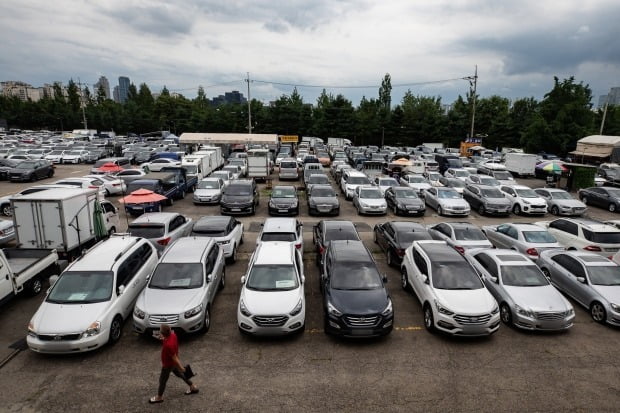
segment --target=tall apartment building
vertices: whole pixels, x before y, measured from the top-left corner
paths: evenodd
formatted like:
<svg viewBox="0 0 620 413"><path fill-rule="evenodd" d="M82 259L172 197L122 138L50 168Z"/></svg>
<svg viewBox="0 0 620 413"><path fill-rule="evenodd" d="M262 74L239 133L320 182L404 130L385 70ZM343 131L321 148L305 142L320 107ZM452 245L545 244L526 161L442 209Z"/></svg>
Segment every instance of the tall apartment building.
<svg viewBox="0 0 620 413"><path fill-rule="evenodd" d="M616 106L620 105L620 87L612 87L607 95L603 95L599 96L598 108L603 108L607 102L610 105L616 105Z"/></svg>
<svg viewBox="0 0 620 413"><path fill-rule="evenodd" d="M243 94L238 91L233 91L231 92L227 92L226 91L224 95L220 95L211 99L211 104L215 106L228 103L236 103L240 104L243 103L247 103L247 99L245 98Z"/></svg>
<svg viewBox="0 0 620 413"><path fill-rule="evenodd" d="M1 93L5 96L13 96L18 97L21 101L26 101L30 100L36 102L44 98L54 99L54 85L59 85L65 98L68 96L67 88L62 85L62 82L55 82L52 84L45 83L42 87L34 87L27 83L19 81L4 81L0 83ZM78 94L83 100L84 96L84 89L78 89Z"/></svg>
<svg viewBox="0 0 620 413"><path fill-rule="evenodd" d="M119 86L115 86L113 90L113 99L116 103L120 103L120 99Z"/></svg>
<svg viewBox="0 0 620 413"><path fill-rule="evenodd" d="M98 91L100 87L102 87L105 94L106 99L110 99L111 98L110 91L110 87L108 79L104 76L101 76L98 81L98 82L94 84L93 88L93 95L96 96Z"/></svg>
<svg viewBox="0 0 620 413"><path fill-rule="evenodd" d="M128 91L130 84L130 80L128 77L122 76L118 78L119 84L119 102L124 104L127 100L128 95Z"/></svg>

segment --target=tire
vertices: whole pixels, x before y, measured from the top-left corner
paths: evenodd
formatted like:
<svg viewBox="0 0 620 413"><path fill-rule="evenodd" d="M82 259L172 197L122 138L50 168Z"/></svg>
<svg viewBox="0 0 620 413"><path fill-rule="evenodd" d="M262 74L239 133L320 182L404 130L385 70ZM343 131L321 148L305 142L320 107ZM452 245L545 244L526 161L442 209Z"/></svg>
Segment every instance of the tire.
<svg viewBox="0 0 620 413"><path fill-rule="evenodd" d="M250 210L250 215L255 215L256 209L255 205L253 205L251 211Z"/></svg>
<svg viewBox="0 0 620 413"><path fill-rule="evenodd" d="M604 306L599 302L596 301L591 304L590 309L590 314L593 320L599 323L603 323L604 325L606 318L606 312Z"/></svg>
<svg viewBox="0 0 620 413"><path fill-rule="evenodd" d="M483 204L481 204L478 209L478 213L480 216L484 216L486 212L485 208Z"/></svg>
<svg viewBox="0 0 620 413"><path fill-rule="evenodd" d="M611 212L616 212L617 208L615 203L610 203L608 206L608 211Z"/></svg>
<svg viewBox="0 0 620 413"><path fill-rule="evenodd" d="M389 267L391 267L395 265L395 263L393 259L393 254L391 249L388 249L387 253L386 254L386 260Z"/></svg>
<svg viewBox="0 0 620 413"><path fill-rule="evenodd" d="M443 215L443 211L441 206L438 206L437 209L437 213L440 217L441 216Z"/></svg>
<svg viewBox="0 0 620 413"><path fill-rule="evenodd" d="M230 258L230 262L233 263L235 263L237 260L237 249L235 245L233 248L232 254Z"/></svg>
<svg viewBox="0 0 620 413"><path fill-rule="evenodd" d="M226 280L226 270L225 265L223 268L221 277L219 285L219 290L223 290L225 288Z"/></svg>
<svg viewBox="0 0 620 413"><path fill-rule="evenodd" d="M2 215L8 216L12 216L12 210L10 204L4 204L0 207L1 209Z"/></svg>
<svg viewBox="0 0 620 413"><path fill-rule="evenodd" d="M207 333L209 331L211 322L210 311L210 306L207 305L206 310L205 308L205 313L203 321L203 325L201 329L200 328L200 333L203 334Z"/></svg>
<svg viewBox="0 0 620 413"><path fill-rule="evenodd" d="M171 196L168 200L168 206L172 206L174 204L174 200Z"/></svg>
<svg viewBox="0 0 620 413"><path fill-rule="evenodd" d="M588 198L586 196L582 196L581 201L586 205L588 205Z"/></svg>
<svg viewBox="0 0 620 413"><path fill-rule="evenodd" d="M516 215L520 215L521 213L521 208L519 204L515 204L513 207L513 213Z"/></svg>
<svg viewBox="0 0 620 413"><path fill-rule="evenodd" d="M378 240L376 231L373 231L373 239L374 243L378 244Z"/></svg>
<svg viewBox="0 0 620 413"><path fill-rule="evenodd" d="M398 209L396 205L394 205L393 208L393 212L395 216L398 216Z"/></svg>
<svg viewBox="0 0 620 413"><path fill-rule="evenodd" d="M558 216L559 214L559 208L556 206L554 206L552 207L550 212L554 215Z"/></svg>
<svg viewBox="0 0 620 413"><path fill-rule="evenodd" d="M47 175L47 178L49 178L53 177L54 173L53 169L49 171Z"/></svg>
<svg viewBox="0 0 620 413"><path fill-rule="evenodd" d="M35 296L39 294L42 291L43 287L43 283L40 277L36 276L38 277L33 278L28 285L27 291L30 296Z"/></svg>
<svg viewBox="0 0 620 413"><path fill-rule="evenodd" d="M240 238L239 245L243 245L244 243L244 238L243 233Z"/></svg>
<svg viewBox="0 0 620 413"><path fill-rule="evenodd" d="M184 189L181 193L180 199L184 199L186 195L186 193Z"/></svg>
<svg viewBox="0 0 620 413"><path fill-rule="evenodd" d="M120 339L122 335L123 318L119 315L118 315L114 317L110 326L109 344L113 345L117 343Z"/></svg>
<svg viewBox="0 0 620 413"><path fill-rule="evenodd" d="M403 267L401 271L401 287L402 287L404 291L409 292L411 291L411 287L408 280L408 274L406 268Z"/></svg>
<svg viewBox="0 0 620 413"><path fill-rule="evenodd" d="M423 315L424 319L423 319L425 327L429 332L435 332L434 319L431 306L428 303L424 305L423 311Z"/></svg>
<svg viewBox="0 0 620 413"><path fill-rule="evenodd" d="M502 303L500 306L500 317L503 323L507 325L511 325L512 323L512 315L511 311L509 307L506 303Z"/></svg>

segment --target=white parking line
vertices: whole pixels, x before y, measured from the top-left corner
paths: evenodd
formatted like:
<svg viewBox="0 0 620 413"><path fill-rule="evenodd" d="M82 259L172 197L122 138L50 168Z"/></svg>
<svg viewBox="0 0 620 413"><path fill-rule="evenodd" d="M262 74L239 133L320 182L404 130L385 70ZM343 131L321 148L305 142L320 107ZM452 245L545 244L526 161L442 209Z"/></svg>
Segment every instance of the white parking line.
<svg viewBox="0 0 620 413"><path fill-rule="evenodd" d="M70 173L72 174L82 173L84 171L77 170L79 171L74 171Z"/></svg>

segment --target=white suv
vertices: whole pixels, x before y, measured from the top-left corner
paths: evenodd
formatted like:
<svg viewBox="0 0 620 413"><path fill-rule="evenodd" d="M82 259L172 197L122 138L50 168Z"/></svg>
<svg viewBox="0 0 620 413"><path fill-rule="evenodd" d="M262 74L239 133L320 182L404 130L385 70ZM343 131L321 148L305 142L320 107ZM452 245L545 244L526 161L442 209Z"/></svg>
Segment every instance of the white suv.
<svg viewBox="0 0 620 413"><path fill-rule="evenodd" d="M293 242L296 248L303 252L303 226L296 218L267 218L262 226L262 229L256 241L256 246L258 247L260 243L277 241L282 242Z"/></svg>
<svg viewBox="0 0 620 413"><path fill-rule="evenodd" d="M27 341L30 350L41 353L71 353L91 351L101 347L108 342L114 344L121 338L123 321L130 316L137 297L147 283L147 278L153 271L157 263L157 251L147 239L118 234L113 235L107 240L96 245L84 256L70 264L60 276L50 278L51 287L44 302L40 306L29 323Z"/></svg>
<svg viewBox="0 0 620 413"><path fill-rule="evenodd" d="M304 287L305 281L302 256L300 250L296 249L293 243L285 242L263 242L258 247L250 259L246 275L241 278L242 285L237 315L239 329L242 333L260 335L279 335L302 331L305 327L305 300Z"/></svg>
<svg viewBox="0 0 620 413"><path fill-rule="evenodd" d="M547 203L545 199L538 195L535 191L528 187L523 185L503 185L499 188L506 196L506 198L510 201L512 212L516 215L520 215L521 213L528 214L535 214L544 215L547 211Z"/></svg>
<svg viewBox="0 0 620 413"><path fill-rule="evenodd" d="M353 198L356 188L361 185L370 185L372 184L367 175L359 171L355 170L346 170L343 174L340 185L341 189L345 196L345 200L350 200Z"/></svg>
<svg viewBox="0 0 620 413"><path fill-rule="evenodd" d="M570 249L580 249L592 252L605 257L612 258L614 254L620 250L620 231L617 227L592 220L577 218L560 218L552 221L536 222L537 225L545 227L558 241L562 245Z"/></svg>

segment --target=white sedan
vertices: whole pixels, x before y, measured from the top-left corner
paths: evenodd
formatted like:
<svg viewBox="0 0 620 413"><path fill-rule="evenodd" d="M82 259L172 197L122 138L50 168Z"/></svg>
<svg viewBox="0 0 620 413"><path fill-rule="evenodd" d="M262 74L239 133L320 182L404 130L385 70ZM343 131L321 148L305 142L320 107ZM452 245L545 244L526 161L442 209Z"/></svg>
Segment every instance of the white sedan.
<svg viewBox="0 0 620 413"><path fill-rule="evenodd" d="M142 165L143 169L146 165L149 171L156 172L160 170L165 167L177 167L181 165L181 161L165 158L160 158L152 161L148 163Z"/></svg>
<svg viewBox="0 0 620 413"><path fill-rule="evenodd" d="M111 175L86 175L85 178L90 178L97 179L102 181L105 189L106 196L111 195L124 194L127 189L125 182L119 177Z"/></svg>

